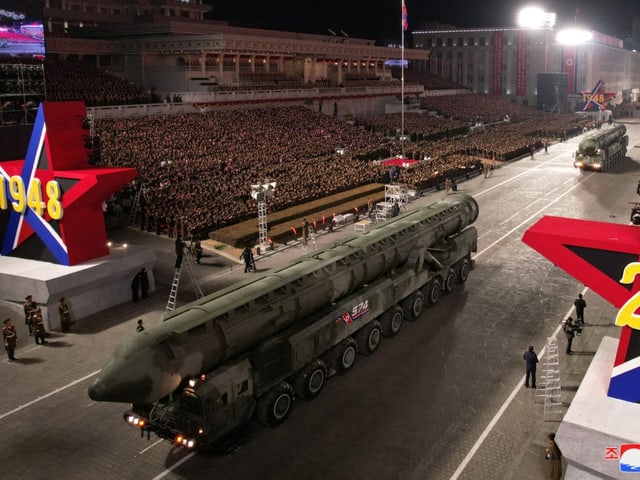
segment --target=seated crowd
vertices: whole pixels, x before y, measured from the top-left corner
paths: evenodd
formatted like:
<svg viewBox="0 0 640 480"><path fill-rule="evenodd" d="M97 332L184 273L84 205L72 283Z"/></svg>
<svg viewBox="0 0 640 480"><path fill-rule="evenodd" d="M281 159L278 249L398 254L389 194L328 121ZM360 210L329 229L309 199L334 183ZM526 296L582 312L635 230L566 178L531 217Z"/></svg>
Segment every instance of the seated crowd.
<svg viewBox="0 0 640 480"><path fill-rule="evenodd" d="M253 217L257 209L251 195L251 185L269 180L277 182L276 194L268 204L273 212L365 184L388 181L388 171L379 160L401 153L398 137L389 138L377 133L393 131L400 123L397 115L359 118L355 126L304 107L283 107L101 120L95 123L101 142L101 162L107 165L136 167L148 193L148 204L143 207L148 224L178 224L187 232L203 233ZM405 143L405 156L426 161L401 171L396 180L421 189L436 186L451 176L459 176L479 168L483 159L507 160L529 151L531 146L547 138L557 138L557 131L569 132L576 124L573 116L548 116L542 131L534 110L529 110L531 117L528 121L503 123L490 130L468 134L461 121L423 115L412 116L405 126L413 141ZM337 145L344 148L345 154L335 153Z"/></svg>

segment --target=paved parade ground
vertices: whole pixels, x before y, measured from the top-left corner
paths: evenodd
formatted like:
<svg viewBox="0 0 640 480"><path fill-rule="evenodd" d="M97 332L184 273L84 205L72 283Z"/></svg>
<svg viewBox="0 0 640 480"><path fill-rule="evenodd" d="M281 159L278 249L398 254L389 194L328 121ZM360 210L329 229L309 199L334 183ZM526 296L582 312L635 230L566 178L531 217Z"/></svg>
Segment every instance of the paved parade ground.
<svg viewBox="0 0 640 480"><path fill-rule="evenodd" d="M149 327L161 321L169 293L175 259L173 239L132 229L117 229L110 232L112 242L142 245L155 249L158 259L153 271L157 287L148 299L118 306L73 325L71 333L50 332L48 345L35 346L20 318L14 318L19 336L16 363L0 362L0 374L4 384L0 395L1 477L14 480L62 479L75 480L146 479L330 479L334 480L443 479L545 479L546 434L557 430L561 416L545 422L542 402L535 389L525 389L523 352L532 344L540 356L548 337L559 336L563 408L567 409L603 336L619 336L619 328L612 325L617 310L520 241L524 232L544 214L628 224L631 202L639 200L636 189L640 164L640 126L628 122L630 142L627 157L607 173L579 172L571 164L580 137L550 146L548 156L542 152L495 169L489 177L480 176L459 184L458 191L472 194L480 205L478 250L474 256L476 266L466 283L425 311L417 322L405 323L398 337L384 340L375 355L360 358L348 375L332 377L320 396L312 402L297 401L290 418L278 428L268 429L253 422L246 438L226 452L193 454L156 438L141 439L137 431L125 425L121 415L128 405L92 402L86 390L116 345L134 332L138 318ZM206 295L247 276L235 249L217 250L205 242L206 254L195 272ZM573 299L583 291L587 304L585 333L574 341L575 356L563 355L564 335L558 335L562 320L572 313ZM302 254L300 243L290 243L257 258L258 271L281 264ZM329 233L324 231L314 239L318 248L355 233L353 223ZM194 290L184 275L176 301L179 306L195 298ZM411 202L408 208L433 203L446 194L435 190Z"/></svg>

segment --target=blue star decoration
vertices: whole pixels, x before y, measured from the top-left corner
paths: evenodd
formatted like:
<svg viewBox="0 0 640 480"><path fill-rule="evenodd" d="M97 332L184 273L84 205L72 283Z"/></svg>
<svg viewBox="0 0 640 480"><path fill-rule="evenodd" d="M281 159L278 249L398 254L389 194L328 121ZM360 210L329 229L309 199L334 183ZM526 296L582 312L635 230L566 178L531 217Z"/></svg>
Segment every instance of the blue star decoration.
<svg viewBox="0 0 640 480"><path fill-rule="evenodd" d="M81 127L87 113L83 102L43 102L39 108L25 160L0 163L0 212L9 211L7 225L0 251L1 255L53 262L65 265L73 265L109 254L102 208L102 202L136 177L137 173L134 168L102 168L89 165L89 152L83 143L87 132Z"/></svg>

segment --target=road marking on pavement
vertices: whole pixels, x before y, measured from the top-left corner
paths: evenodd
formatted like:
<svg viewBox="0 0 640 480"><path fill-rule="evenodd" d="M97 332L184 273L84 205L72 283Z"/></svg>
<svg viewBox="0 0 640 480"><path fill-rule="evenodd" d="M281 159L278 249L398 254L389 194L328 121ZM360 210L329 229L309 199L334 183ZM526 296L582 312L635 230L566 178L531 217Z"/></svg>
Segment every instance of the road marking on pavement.
<svg viewBox="0 0 640 480"><path fill-rule="evenodd" d="M521 390L526 376L522 375L517 384L503 404L484 430L453 474L449 480L457 480L462 473L471 461L500 419L515 397ZM561 330L564 322L560 322L551 336L556 337ZM568 318L574 310L572 306L566 313L564 318ZM539 360L544 357L546 346L540 351ZM582 292L583 296L588 290L586 286Z"/></svg>
<svg viewBox="0 0 640 480"><path fill-rule="evenodd" d="M492 248L497 244L503 240L508 237L514 232L520 228L528 223L537 216L541 214L545 210L560 200L566 195L570 193L575 189L581 186L583 182L580 182L570 188L553 200L548 203L512 229L506 233L501 237L492 243L484 249L476 254L473 258L476 259L481 255L486 252ZM590 177L584 180L586 181L592 177Z"/></svg>
<svg viewBox="0 0 640 480"><path fill-rule="evenodd" d="M52 391L29 402L0 415L0 420L5 418L37 403L66 389L71 387L81 382L98 374L101 370L97 370L64 386L56 389Z"/></svg>
<svg viewBox="0 0 640 480"><path fill-rule="evenodd" d="M158 480L166 476L167 475L182 464L189 460L190 458L194 456L196 452L191 452L193 453L190 453L180 460L167 469L162 472L153 478L152 480Z"/></svg>
<svg viewBox="0 0 640 480"><path fill-rule="evenodd" d="M143 454L147 451L164 441L163 439L160 439L158 440L149 446L144 449L140 451L138 455L142 455Z"/></svg>

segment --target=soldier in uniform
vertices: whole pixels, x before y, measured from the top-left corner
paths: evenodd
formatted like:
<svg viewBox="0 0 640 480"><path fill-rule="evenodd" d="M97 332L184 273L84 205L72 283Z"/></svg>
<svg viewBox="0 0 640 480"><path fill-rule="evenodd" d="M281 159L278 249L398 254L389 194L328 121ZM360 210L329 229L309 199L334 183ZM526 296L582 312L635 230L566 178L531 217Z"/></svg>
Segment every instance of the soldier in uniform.
<svg viewBox="0 0 640 480"><path fill-rule="evenodd" d="M33 334L35 338L35 344L44 344L48 343L45 339L46 334L41 310L42 309L38 308L37 309L32 316Z"/></svg>
<svg viewBox="0 0 640 480"><path fill-rule="evenodd" d="M62 332L69 332L71 323L70 312L68 305L64 296L59 299L59 308L58 306L59 312Z"/></svg>
<svg viewBox="0 0 640 480"><path fill-rule="evenodd" d="M15 359L14 352L16 347L17 341L17 335L15 327L12 323L10 318L6 318L3 323L3 336L4 346L7 353L9 362L13 362L16 358Z"/></svg>
<svg viewBox="0 0 640 480"><path fill-rule="evenodd" d="M33 314L38 308L36 303L32 299L32 295L25 296L25 301L23 305L25 316L25 323L28 327L29 331L29 335L32 336L33 331L32 324L32 318Z"/></svg>

